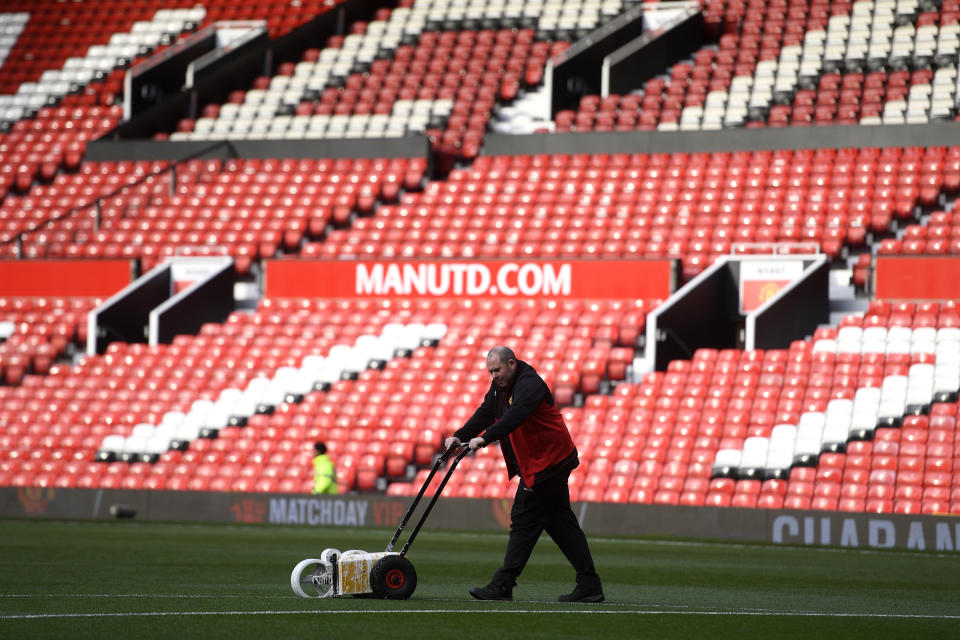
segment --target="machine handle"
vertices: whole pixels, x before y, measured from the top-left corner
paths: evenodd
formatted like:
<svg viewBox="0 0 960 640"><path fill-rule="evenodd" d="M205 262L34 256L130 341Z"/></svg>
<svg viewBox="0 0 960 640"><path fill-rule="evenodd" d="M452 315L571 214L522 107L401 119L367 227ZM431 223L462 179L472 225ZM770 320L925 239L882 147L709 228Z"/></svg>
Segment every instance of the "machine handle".
<svg viewBox="0 0 960 640"><path fill-rule="evenodd" d="M456 460L454 468L459 461L469 450L466 443L459 443L461 444L451 446L438 457L418 493L402 518L396 531L386 548L387 552L391 552L401 533L408 523L411 516L414 510L422 498L427 488L439 469L453 453L459 448L464 449ZM445 478L440 488L447 482ZM448 478L453 466L447 473Z"/></svg>
<svg viewBox="0 0 960 640"><path fill-rule="evenodd" d="M454 459L444 476L437 489L424 511L401 551L399 555L405 556L412 543L441 494L449 479L459 463L465 456L471 452L468 446L461 444L462 450Z"/></svg>

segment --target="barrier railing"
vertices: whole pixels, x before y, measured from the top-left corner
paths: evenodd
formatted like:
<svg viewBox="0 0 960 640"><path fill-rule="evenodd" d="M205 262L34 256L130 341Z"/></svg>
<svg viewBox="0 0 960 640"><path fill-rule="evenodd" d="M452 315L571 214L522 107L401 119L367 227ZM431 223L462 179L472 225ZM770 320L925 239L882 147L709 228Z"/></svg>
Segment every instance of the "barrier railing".
<svg viewBox="0 0 960 640"><path fill-rule="evenodd" d="M16 244L15 255L17 259L22 259L24 255L23 243L26 236L39 232L48 227L92 209L92 214L94 222L93 231L99 232L102 220L102 207L104 202L169 171L171 178L169 188L171 196L175 193L177 186L177 167L190 161L204 156L217 149L222 147L226 148L231 157L238 157L233 144L228 140L219 141L177 160L172 161L168 166L143 176L137 180L123 185L108 194L102 195L90 202L79 205L53 217L39 222L30 228L19 231L11 237L0 239L0 245Z"/></svg>

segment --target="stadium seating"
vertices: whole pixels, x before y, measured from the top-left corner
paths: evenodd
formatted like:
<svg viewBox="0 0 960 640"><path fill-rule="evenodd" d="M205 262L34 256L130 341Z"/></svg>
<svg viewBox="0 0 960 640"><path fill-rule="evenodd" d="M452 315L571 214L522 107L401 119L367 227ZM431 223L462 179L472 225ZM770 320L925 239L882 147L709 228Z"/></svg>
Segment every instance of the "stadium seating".
<svg viewBox="0 0 960 640"><path fill-rule="evenodd" d="M50 183L60 170L77 171L87 142L108 132L119 123L122 111L118 103L126 68L165 48L180 35L221 20L264 19L270 34L275 38L336 5L332 1L302 0L294 8L287 3L264 2L241 10L232 2L213 0L201 7L182 0L140 0L119 4L115 2L73 3L42 0L28 4L28 11L0 15L0 58L4 63L0 86L0 197L12 189L25 194L35 182Z"/></svg>
<svg viewBox="0 0 960 640"><path fill-rule="evenodd" d="M700 349L691 361L674 360L666 372L647 375L641 384L620 383L612 396L590 396L584 406L563 411L580 450L583 466L571 477L571 496L576 500L755 508L788 508L893 513L960 513L953 473L960 451L955 446L960 367L957 304L944 304L875 304L865 316L849 316L836 329L822 329L810 340L795 342L788 350L750 351ZM509 497L514 489L496 452L487 450L462 462L463 473L446 490L462 497ZM401 496L411 490L411 485L394 484L387 491Z"/></svg>
<svg viewBox="0 0 960 640"><path fill-rule="evenodd" d="M29 11L6 14L3 22L11 26L4 34L17 36L6 50L5 59L12 63L4 72L0 85L0 92L7 95L32 93L40 95L41 91L26 91L22 83L37 83L32 89L50 88L54 91L45 95L63 96L74 90L61 91L55 87L61 82L82 85L112 73L115 68L125 66L170 43L181 33L224 20L265 20L271 35L277 37L337 4L323 0L302 0L294 6L280 2L264 2L243 8L224 0L211 0L200 6L184 0L136 0L132 2L62 3L55 0L38 0L25 6ZM121 82L112 86L115 93L120 93ZM44 106L45 99L35 106Z"/></svg>
<svg viewBox="0 0 960 640"><path fill-rule="evenodd" d="M427 164L421 160L268 160L192 161L178 168L176 194L169 194L170 176L162 162L86 163L76 174L60 174L50 186L35 186L28 195L7 197L0 207L0 219L11 234L127 187L101 204L99 222L89 213L58 222L23 242L29 257L127 257L139 259L146 270L165 256L191 251L227 253L237 259L242 274L258 259L289 253L312 257L404 256L551 257L669 257L681 259L685 277L692 277L721 255L753 243L812 242L833 258L847 248L864 246L868 234L887 234L895 221L912 222L922 209L940 206L944 193L956 188L960 148L930 147L704 153L481 157L468 169L455 169L449 179L423 184ZM934 217L937 238L943 240L946 215ZM903 246L903 240L890 239L880 252ZM2 251L12 256L16 246L7 244Z"/></svg>
<svg viewBox="0 0 960 640"><path fill-rule="evenodd" d="M78 173L61 175L49 186L37 186L26 196L8 197L0 207L0 218L12 234L23 231L38 223L60 217L71 209L85 207L83 213L47 225L43 231L26 236L23 252L29 257L137 258L145 272L166 256L178 254L228 254L235 258L239 272L247 273L253 261L287 251L299 252L301 240L322 236L331 222L348 223L350 214L370 199L396 197L400 186L418 188L426 166L424 159L394 160L317 161L273 160L190 161L177 167L175 194L170 194L172 176L164 162L86 162ZM4 245L4 257L14 255L15 245ZM90 204L103 197L98 213Z"/></svg>
<svg viewBox="0 0 960 640"><path fill-rule="evenodd" d="M951 327L945 327L940 352L928 331L877 322L870 325L874 335L852 323L838 329L836 337L795 344L786 352L769 351L762 354L702 351L688 364L687 389L692 376L701 396L681 395L675 419L668 411L654 412L652 419L700 422L689 458L680 450L666 456L668 461L682 460L695 478L712 477L704 492L703 482L696 483L700 494L647 493L654 500L677 500L689 504L888 511L908 508L895 503L839 501L841 495L848 497L884 490L872 485L894 481L896 475L879 473L875 479L870 472L870 453L879 442L923 439L928 416L920 412L955 414L956 365L942 361L942 378L936 378L933 351L947 358L956 353ZM733 383L728 389L717 388L717 367L711 379L697 375L713 357ZM904 482L937 487L951 482L946 475L902 476ZM897 452L892 445L878 445L890 457L876 462L897 470ZM933 403L938 393L934 379L943 381L942 397L953 397L952 403ZM944 503L911 506L930 512L947 510ZM934 455L938 457L954 457L953 447L939 447ZM952 468L952 461L931 461L932 469ZM937 440L953 439L953 423ZM676 361L670 368L678 372L687 367ZM844 475L851 468L867 471ZM668 370L664 382L677 376ZM684 469L674 464L673 474ZM712 458L712 469L703 468ZM880 342L869 345L881 333ZM673 436L674 445L684 442Z"/></svg>
<svg viewBox="0 0 960 640"><path fill-rule="evenodd" d="M520 89L540 86L547 59L567 49L570 38L584 35L625 8L618 0L600 3L571 0L520 3L476 2L469 7L453 2L417 1L391 9L381 9L370 23L354 23L349 34L332 36L323 48L309 48L299 63L282 65L272 77L261 77L249 91L236 93L226 104L209 104L199 120L185 119L170 139L189 140L263 138L394 137L413 132L427 132L439 146L458 149L462 158L476 157L494 102L516 98Z"/></svg>
<svg viewBox="0 0 960 640"><path fill-rule="evenodd" d="M302 493L309 491L311 444L324 438L340 469L341 489L405 495L414 489L443 438L463 422L488 385L481 358L491 345L508 341L546 375L580 449L582 465L570 480L574 500L748 508L789 508L890 513L960 513L956 436L960 323L955 304L875 302L868 311L778 351L703 350L637 382L627 382L646 315L660 301L367 301L263 299L257 309L159 347L114 343L100 356L64 362L84 340L91 299L0 298L0 485ZM175 190L168 162L83 162L84 144L117 125L123 68L184 32L220 19L265 18L274 37L332 6L330 2L262 3L248 9L217 0L199 9L181 0L141 1L120 12L116 3L35 3L29 20L7 13L0 24L17 41L0 40L0 121L0 237L9 237L118 191L100 204L23 239L25 258L131 257L145 270L172 254L228 253L246 278L263 258L678 258L688 279L725 254L756 244L813 242L838 263L848 250L883 253L957 253L951 199L960 187L960 147L930 147L632 154L477 155L494 107L540 85L547 58L624 8L620 2L405 2L304 51L300 62L285 64L168 134L172 140L377 137L423 132L467 161L442 179L429 179L426 159L193 161L177 166ZM747 2L721 0L704 3L707 34L717 40L629 96L584 96L577 110L557 114L556 130L708 129L721 127L917 123L954 118L958 5L892 2ZM447 490L459 497L507 498L514 490L493 447L467 459ZM63 37L63 23L93 27ZM2 258L18 255L13 245L4 244Z"/></svg>
<svg viewBox="0 0 960 640"><path fill-rule="evenodd" d="M691 277L738 245L783 242L814 242L829 256L838 257L844 248L863 246L869 233L886 234L895 220L913 220L921 206L935 206L960 163L960 148L901 148L654 154L558 154L547 156L480 157L470 168L454 170L447 180L427 184L421 194L409 194L397 205L383 206L370 220L360 220L349 229L330 234L322 244L305 246L306 255L355 256L377 255L419 257L462 255L482 257L669 257L682 259L684 276Z"/></svg>
<svg viewBox="0 0 960 640"><path fill-rule="evenodd" d="M705 30L718 38L669 70L668 79L657 77L646 82L641 90L629 95L584 96L577 109L556 114L556 131L659 129L664 130L688 130L767 126L775 127L833 124L912 124L955 119L956 56L960 35L958 3L832 2L727 2L721 0L704 3Z"/></svg>
<svg viewBox="0 0 960 640"><path fill-rule="evenodd" d="M87 330L86 313L99 304L100 300L84 298L42 298L0 297L0 381L1 385L18 386L26 374L43 375L47 373L56 360L67 355L68 347L79 349L85 348Z"/></svg>
<svg viewBox="0 0 960 640"><path fill-rule="evenodd" d="M107 2L96 8L85 8L75 3L40 2L31 4L30 13L5 14L4 33L13 36L0 79L0 142L0 194L28 192L36 181L51 183L60 170L77 170L87 142L112 130L120 120L121 108L114 104L121 91L124 67L170 41L186 29L192 29L204 16L204 9L161 9L162 4L137 6L119 13ZM68 38L58 32L66 26L76 29ZM20 230L7 225L7 232Z"/></svg>
<svg viewBox="0 0 960 640"><path fill-rule="evenodd" d="M293 468L299 483L284 490L304 490L312 441L323 438L344 472L343 487L372 490L382 475L403 476L408 465L428 463L442 440L458 426L489 385L481 364L484 350L515 334L519 348L538 355L537 365L565 404L583 389L596 392L601 380L625 378L634 350L617 347L621 324L628 336L642 331L644 313L655 304L520 302L429 302L402 304L322 300L298 302L267 299L255 314L233 313L225 324L207 324L198 336L180 336L169 346L148 347L114 342L103 356L88 358L73 368L55 365L46 376L27 376L22 387L0 394L9 417L39 405L30 415L29 434L44 434L47 440L18 444L26 428L0 433L10 454L0 467L0 482L38 482L36 459L71 460L69 468L44 469L41 482L71 486L129 486L154 475L150 488L188 489L193 475L209 476L212 469L191 465L211 449L249 467L235 490L276 491L278 483L257 484L269 467ZM88 465L97 453L106 464ZM366 370L370 360L379 361L381 368ZM323 382L329 389L314 392L314 384ZM392 358L398 348L411 356ZM394 341L377 346L376 336Z"/></svg>
<svg viewBox="0 0 960 640"><path fill-rule="evenodd" d="M522 81L538 85L548 56L556 54L568 44L534 40L535 29L480 31L466 30L422 33L414 45L402 43L414 15L397 10L385 21L372 21L362 33L333 37L330 47L308 50L299 64L282 66L276 76L260 78L253 89L235 94L225 105L207 105L204 117L188 123L170 137L175 140L211 140L259 137L271 139L399 137L411 133L429 133L440 144L461 148L465 158L476 155L495 101L514 97Z"/></svg>

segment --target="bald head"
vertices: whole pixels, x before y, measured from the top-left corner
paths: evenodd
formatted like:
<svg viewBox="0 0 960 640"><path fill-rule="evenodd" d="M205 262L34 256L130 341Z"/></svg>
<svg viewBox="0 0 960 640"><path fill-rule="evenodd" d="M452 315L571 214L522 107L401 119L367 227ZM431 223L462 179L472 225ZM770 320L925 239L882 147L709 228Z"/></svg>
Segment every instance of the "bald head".
<svg viewBox="0 0 960 640"><path fill-rule="evenodd" d="M518 362L514 353L510 348L503 346L496 346L489 350L487 357L487 368L491 375L493 380L500 388L504 389L510 386L516 373Z"/></svg>
<svg viewBox="0 0 960 640"><path fill-rule="evenodd" d="M488 351L487 360L495 359L501 362L506 362L510 360L515 360L517 359L512 349L505 346L495 346Z"/></svg>

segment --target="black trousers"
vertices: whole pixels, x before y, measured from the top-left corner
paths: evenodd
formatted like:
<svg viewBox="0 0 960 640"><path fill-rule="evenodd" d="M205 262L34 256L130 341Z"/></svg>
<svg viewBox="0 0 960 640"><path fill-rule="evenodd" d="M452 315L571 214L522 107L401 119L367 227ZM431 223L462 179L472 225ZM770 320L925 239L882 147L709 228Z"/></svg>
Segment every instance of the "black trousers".
<svg viewBox="0 0 960 640"><path fill-rule="evenodd" d="M601 581L595 569L585 534L572 510L569 495L568 472L536 483L533 489L527 489L522 481L517 491L511 512L510 534L503 564L495 573L491 583L500 586L512 586L524 568L542 532L546 531L557 545L576 571L576 584L582 588L590 590L601 589Z"/></svg>

